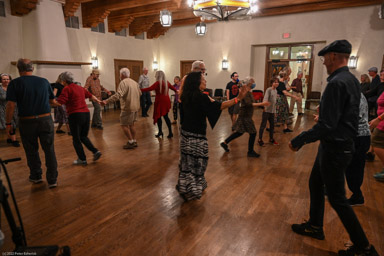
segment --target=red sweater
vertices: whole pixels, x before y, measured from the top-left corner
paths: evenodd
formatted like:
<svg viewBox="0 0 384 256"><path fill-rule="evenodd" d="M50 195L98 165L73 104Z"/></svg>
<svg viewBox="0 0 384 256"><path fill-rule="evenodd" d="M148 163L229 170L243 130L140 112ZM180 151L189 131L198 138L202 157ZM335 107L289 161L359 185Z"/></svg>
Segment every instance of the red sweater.
<svg viewBox="0 0 384 256"><path fill-rule="evenodd" d="M65 104L66 106L67 111L68 115L75 113L88 112L89 112L89 110L85 102L86 97L87 98L92 98L92 94L86 90L82 87L73 83L72 84L65 86L57 100L60 104Z"/></svg>

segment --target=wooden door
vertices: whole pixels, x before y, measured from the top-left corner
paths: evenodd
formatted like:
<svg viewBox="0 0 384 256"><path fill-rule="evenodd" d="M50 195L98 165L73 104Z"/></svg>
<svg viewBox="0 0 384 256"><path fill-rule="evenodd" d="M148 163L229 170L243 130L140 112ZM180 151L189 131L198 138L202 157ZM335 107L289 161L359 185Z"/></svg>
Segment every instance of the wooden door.
<svg viewBox="0 0 384 256"><path fill-rule="evenodd" d="M274 77L278 76L279 72L283 70L286 66L289 66L289 62L287 61L272 61L268 63L268 68L267 73L265 79L264 92L269 86L270 88L270 80Z"/></svg>
<svg viewBox="0 0 384 256"><path fill-rule="evenodd" d="M191 72L192 64L195 61L193 60L186 60L184 61L180 61L180 77L182 78L186 75Z"/></svg>
<svg viewBox="0 0 384 256"><path fill-rule="evenodd" d="M143 69L143 61L137 60L129 60L116 59L114 60L115 76L115 89L116 91L120 82L120 69L125 67L129 69L130 71L130 78L138 82L138 81Z"/></svg>

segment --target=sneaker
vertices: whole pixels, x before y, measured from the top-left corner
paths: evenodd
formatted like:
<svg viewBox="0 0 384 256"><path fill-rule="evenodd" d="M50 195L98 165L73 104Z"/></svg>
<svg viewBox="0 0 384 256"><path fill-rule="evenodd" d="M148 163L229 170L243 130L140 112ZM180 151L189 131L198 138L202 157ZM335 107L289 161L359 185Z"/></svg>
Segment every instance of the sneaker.
<svg viewBox="0 0 384 256"><path fill-rule="evenodd" d="M288 128L286 129L284 129L283 132L285 133L294 132Z"/></svg>
<svg viewBox="0 0 384 256"><path fill-rule="evenodd" d="M309 222L305 222L301 224L293 224L291 227L294 232L301 235L307 236L320 240L324 240L325 238L323 230L321 227L317 228L313 227Z"/></svg>
<svg viewBox="0 0 384 256"><path fill-rule="evenodd" d="M97 152L93 154L93 161L97 161L101 156L103 154L99 151L97 151Z"/></svg>
<svg viewBox="0 0 384 256"><path fill-rule="evenodd" d="M221 145L220 146L227 152L229 152L229 149L227 144L223 142L219 144Z"/></svg>
<svg viewBox="0 0 384 256"><path fill-rule="evenodd" d="M363 196L356 198L358 197L354 197L352 196L347 200L348 202L351 206L355 206L364 205L364 198Z"/></svg>
<svg viewBox="0 0 384 256"><path fill-rule="evenodd" d="M355 246L352 246L348 248L345 250L340 250L338 253L339 256L379 256L378 252L375 249L373 245L370 245L369 249L358 250Z"/></svg>
<svg viewBox="0 0 384 256"><path fill-rule="evenodd" d="M279 143L277 142L273 139L269 141L271 144L275 145L279 145Z"/></svg>
<svg viewBox="0 0 384 256"><path fill-rule="evenodd" d="M384 181L384 170L382 170L382 171L373 175L373 176L375 179L380 181Z"/></svg>
<svg viewBox="0 0 384 256"><path fill-rule="evenodd" d="M76 165L87 165L87 161L85 160L78 159L74 161L73 164Z"/></svg>
<svg viewBox="0 0 384 256"><path fill-rule="evenodd" d="M249 157L253 157L257 158L260 157L260 154L259 154L254 151L250 151L252 152L248 152L247 155Z"/></svg>
<svg viewBox="0 0 384 256"><path fill-rule="evenodd" d="M134 143L127 142L127 144L123 146L123 149L134 149L135 148Z"/></svg>
<svg viewBox="0 0 384 256"><path fill-rule="evenodd" d="M371 152L368 152L366 155L366 161L372 162L373 160L374 162L375 156L376 155Z"/></svg>
<svg viewBox="0 0 384 256"><path fill-rule="evenodd" d="M264 144L263 140L259 139L258 142L259 146L263 146Z"/></svg>
<svg viewBox="0 0 384 256"><path fill-rule="evenodd" d="M49 190L50 189L58 187L57 186L57 182L49 184L48 185Z"/></svg>
<svg viewBox="0 0 384 256"><path fill-rule="evenodd" d="M41 178L35 179L29 178L29 181L35 184L37 184L43 182L43 179Z"/></svg>
<svg viewBox="0 0 384 256"><path fill-rule="evenodd" d="M64 134L66 133L62 130L56 130L56 134Z"/></svg>
<svg viewBox="0 0 384 256"><path fill-rule="evenodd" d="M134 147L138 147L137 141L134 141L133 143Z"/></svg>
<svg viewBox="0 0 384 256"><path fill-rule="evenodd" d="M12 139L7 139L7 143L11 144L12 143Z"/></svg>

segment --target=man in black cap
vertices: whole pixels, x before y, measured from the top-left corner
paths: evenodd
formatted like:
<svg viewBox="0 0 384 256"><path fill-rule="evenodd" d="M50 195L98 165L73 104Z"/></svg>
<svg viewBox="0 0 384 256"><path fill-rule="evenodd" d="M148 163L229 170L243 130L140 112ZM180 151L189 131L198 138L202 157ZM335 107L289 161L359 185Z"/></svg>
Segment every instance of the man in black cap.
<svg viewBox="0 0 384 256"><path fill-rule="evenodd" d="M357 135L359 114L360 94L359 82L349 71L347 66L349 56L351 52L351 44L345 40L337 40L324 48L318 54L322 59L329 75L327 86L323 93L320 104L318 121L310 130L303 132L292 140L289 145L293 151L298 151L303 145L320 140L317 156L309 179L310 197L310 221L300 224L292 224L292 230L296 233L321 240L325 238L323 230L324 206L325 202L324 184L327 192L329 202L339 216L354 245L346 250L339 251L339 255L378 255L375 249L369 242L353 210L347 200L345 194L345 171L351 160L354 150L354 139Z"/></svg>

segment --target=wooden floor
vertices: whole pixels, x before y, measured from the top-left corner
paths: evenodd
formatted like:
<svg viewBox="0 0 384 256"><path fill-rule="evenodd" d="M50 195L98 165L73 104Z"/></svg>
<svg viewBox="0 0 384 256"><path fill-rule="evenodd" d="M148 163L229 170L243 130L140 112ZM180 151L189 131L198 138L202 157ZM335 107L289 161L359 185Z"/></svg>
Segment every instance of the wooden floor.
<svg viewBox="0 0 384 256"><path fill-rule="evenodd" d="M92 163L91 153L87 151L89 164L85 167L73 166L72 163L76 158L70 135L56 135L55 146L59 167L59 186L55 189L48 189L46 183L34 185L28 182L28 170L23 149L6 146L4 130L0 136L0 157L4 159L22 157L22 161L7 165L25 227L28 245L69 245L73 255L131 255L135 256L170 255L229 255L237 256L250 255L264 256L279 255L312 255L319 256L334 255L350 240L338 217L327 202L324 225L326 240L320 241L294 234L289 226L293 223L299 223L308 217L309 198L308 179L317 150L317 143L307 145L298 153L290 152L287 142L299 132L313 126L312 111L294 120L293 134L283 134L278 127L275 138L281 146L256 147L256 151L262 155L259 159L246 158L248 134L230 143L230 153L226 153L218 144L231 134L229 114L225 110L214 130L208 129L209 149L209 163L206 175L208 187L201 200L184 203L175 189L178 174L179 140L178 126L173 125L175 137L171 139L155 139L154 134L158 131L150 118L140 118L136 125L137 130L138 148L133 150L122 150L126 140L119 126L119 112L111 110L103 113L104 131L91 129L89 137L103 154L98 162ZM381 169L380 161L376 160L372 163L367 163L363 191L366 202L364 206L354 208L369 238L380 254L384 256L384 183L376 182L371 175ZM6 252L13 249L9 227L2 213L1 226L6 238L2 251ZM257 128L260 124L261 110L257 109L254 116Z"/></svg>

